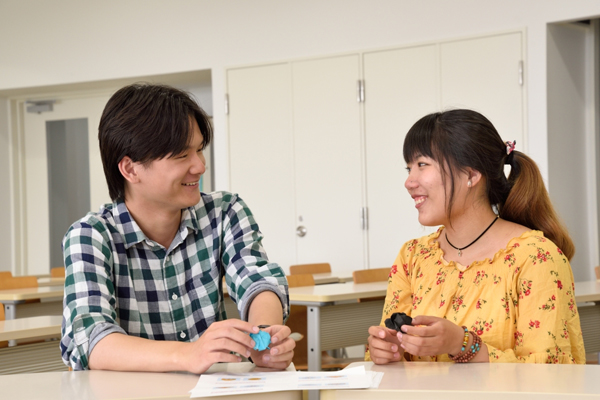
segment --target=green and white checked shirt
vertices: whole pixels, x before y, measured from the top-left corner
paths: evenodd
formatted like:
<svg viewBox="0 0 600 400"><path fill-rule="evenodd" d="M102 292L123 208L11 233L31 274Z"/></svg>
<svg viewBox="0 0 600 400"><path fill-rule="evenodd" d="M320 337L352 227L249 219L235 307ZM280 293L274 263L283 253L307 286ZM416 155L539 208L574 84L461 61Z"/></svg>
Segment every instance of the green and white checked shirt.
<svg viewBox="0 0 600 400"><path fill-rule="evenodd" d="M212 322L226 319L223 301L222 277L225 276L229 295L237 305L241 316L246 320L249 305L255 296L265 290L274 291L281 300L284 318L287 318L289 304L286 277L278 264L270 263L261 244L262 236L250 210L237 195L225 192L201 194L201 201L195 206L183 210L180 228L168 249L147 238L133 219L123 202L107 204L97 213L91 213L72 225L66 234L63 243L66 272L61 348L63 362L75 370L87 369L89 355L96 343L109 334L117 332L155 340L192 341L197 340Z"/></svg>

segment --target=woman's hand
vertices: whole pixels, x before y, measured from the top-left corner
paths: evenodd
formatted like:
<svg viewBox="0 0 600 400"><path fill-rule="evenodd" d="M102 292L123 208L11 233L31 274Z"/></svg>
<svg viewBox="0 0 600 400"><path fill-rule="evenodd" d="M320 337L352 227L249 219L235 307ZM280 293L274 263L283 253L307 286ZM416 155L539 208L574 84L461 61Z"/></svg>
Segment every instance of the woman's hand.
<svg viewBox="0 0 600 400"><path fill-rule="evenodd" d="M376 364L386 364L392 362L397 362L403 360L404 350L400 348L400 343L397 336L398 331L379 326L371 326L368 331L370 335L368 339L369 349L371 360Z"/></svg>
<svg viewBox="0 0 600 400"><path fill-rule="evenodd" d="M284 369L288 367L292 361L294 353L293 349L295 348L296 344L294 340L288 337L291 333L290 328L284 325L273 325L264 329L264 330L271 335L271 341L270 348L262 351L250 350L252 359L257 366L275 369Z"/></svg>
<svg viewBox="0 0 600 400"><path fill-rule="evenodd" d="M464 337L464 332L463 328L443 318L422 315L413 318L412 321L413 326L406 325L402 326L401 330L398 334L398 339L402 348L409 353L416 356L434 356L442 354L450 354L455 355L460 353Z"/></svg>

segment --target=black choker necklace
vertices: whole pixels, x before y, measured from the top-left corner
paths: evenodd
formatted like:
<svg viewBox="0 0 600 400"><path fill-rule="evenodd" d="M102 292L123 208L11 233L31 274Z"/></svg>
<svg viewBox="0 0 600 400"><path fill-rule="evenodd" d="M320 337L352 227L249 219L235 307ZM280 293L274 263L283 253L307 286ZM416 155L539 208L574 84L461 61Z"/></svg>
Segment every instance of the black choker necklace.
<svg viewBox="0 0 600 400"><path fill-rule="evenodd" d="M496 216L496 217L488 227L472 242L466 246L459 248L455 246L448 240L447 233L445 233L445 238L448 244L453 248L457 250L458 250L458 256L460 257L462 254L462 250L463 250L469 247L479 240L492 226L499 218L499 216Z"/></svg>

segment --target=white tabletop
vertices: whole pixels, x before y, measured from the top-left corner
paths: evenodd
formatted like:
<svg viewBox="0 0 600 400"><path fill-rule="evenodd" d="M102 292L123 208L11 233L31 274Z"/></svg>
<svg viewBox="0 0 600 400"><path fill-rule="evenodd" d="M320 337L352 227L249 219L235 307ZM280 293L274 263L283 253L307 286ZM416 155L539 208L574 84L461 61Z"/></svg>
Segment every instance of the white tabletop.
<svg viewBox="0 0 600 400"><path fill-rule="evenodd" d="M20 289L16 289L0 290L0 302L10 302L28 300L37 299L62 298L64 293L64 288L59 286L49 286L47 287L28 288Z"/></svg>
<svg viewBox="0 0 600 400"><path fill-rule="evenodd" d="M54 335L59 336L61 332L62 316L36 316L38 317L20 318L12 320L0 321L0 341L37 338L42 337L52 336Z"/></svg>
<svg viewBox="0 0 600 400"><path fill-rule="evenodd" d="M41 277L43 278L38 278L38 285L39 287L52 286L64 286L65 278L66 277Z"/></svg>
<svg viewBox="0 0 600 400"><path fill-rule="evenodd" d="M321 391L321 400L346 399L375 399L380 400L395 399L423 399L436 398L464 400L469 399L529 399L533 398L546 399L550 398L555 399L600 397L600 365L557 365L539 364L475 363L464 364L446 363L404 362L381 366L368 362L351 364L348 368L364 364L366 368L385 373L378 389L326 391Z"/></svg>
<svg viewBox="0 0 600 400"><path fill-rule="evenodd" d="M600 301L600 281L593 280L595 281L587 281L575 282L575 292L576 302L589 302Z"/></svg>
<svg viewBox="0 0 600 400"><path fill-rule="evenodd" d="M345 283L289 288L289 294L290 302L296 303L303 302L317 303L332 302L350 300L354 300L362 298L385 296L387 290L388 282L383 280L382 282L364 283L359 284L349 283Z"/></svg>
<svg viewBox="0 0 600 400"><path fill-rule="evenodd" d="M54 372L30 374L23 374L0 376L1 397L12 400L29 399L62 400L69 400L92 399L96 400L121 399L190 399L190 390L198 383L199 375L184 373L153 373L131 372L97 371L78 371L76 372ZM256 400L302 400L301 391L260 393L241 396L227 396L204 398L202 399L241 400L251 399ZM255 368L254 364L248 363L236 363L234 364L218 364L212 367L208 372L218 372L225 371L234 373L249 372ZM293 364L290 369L293 370Z"/></svg>

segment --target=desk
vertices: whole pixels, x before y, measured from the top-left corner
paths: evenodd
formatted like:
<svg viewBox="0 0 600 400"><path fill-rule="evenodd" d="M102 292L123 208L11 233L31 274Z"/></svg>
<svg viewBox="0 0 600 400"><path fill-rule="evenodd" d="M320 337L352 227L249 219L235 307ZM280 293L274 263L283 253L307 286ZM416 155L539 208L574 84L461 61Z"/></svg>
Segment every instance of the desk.
<svg viewBox="0 0 600 400"><path fill-rule="evenodd" d="M0 290L0 303L4 304L5 312L5 319L9 320L17 318L17 306L19 311L19 317L24 317L46 315L62 315L62 303L64 292L64 287L50 286L48 287L28 288L20 289ZM41 303L29 303L25 304L25 300L31 300L34 299L40 299Z"/></svg>
<svg viewBox="0 0 600 400"><path fill-rule="evenodd" d="M290 304L307 306L307 327L308 367L309 371L319 371L321 364L321 351L365 344L368 336L368 328L373 325L379 325L383 308L383 300L363 302L358 303L356 299L385 296L387 289L388 282L376 282L359 284L349 283L289 288Z"/></svg>
<svg viewBox="0 0 600 400"><path fill-rule="evenodd" d="M362 365L367 369L385 373L378 389L350 390L321 390L321 400L335 400L339 399L358 400L376 399L382 400L443 398L449 400L503 400L509 398L514 400L551 399L600 398L600 366L592 365L507 364L493 363L464 364L412 362L397 363L381 366L368 362L352 364L347 368Z"/></svg>
<svg viewBox="0 0 600 400"><path fill-rule="evenodd" d="M58 340L38 342L0 349L0 375L37 372L60 371L66 371L67 367L62 363ZM36 339L60 338L62 316L39 316L28 318L22 318L0 322L0 341L8 340L14 344L17 340Z"/></svg>
<svg viewBox="0 0 600 400"><path fill-rule="evenodd" d="M583 281L581 282L575 282L575 299L577 303L585 348L587 353L600 352L600 282L596 281Z"/></svg>
<svg viewBox="0 0 600 400"><path fill-rule="evenodd" d="M312 274L316 285L328 284L337 283L344 283L353 281L352 272L343 272L341 273L326 273Z"/></svg>
<svg viewBox="0 0 600 400"><path fill-rule="evenodd" d="M40 287L55 286L64 286L65 278L63 277L41 277L43 278L38 278L38 286Z"/></svg>
<svg viewBox="0 0 600 400"><path fill-rule="evenodd" d="M36 316L38 317L22 318L4 321L0 321L0 341L28 339L51 337L60 337L62 318L61 316Z"/></svg>
<svg viewBox="0 0 600 400"><path fill-rule="evenodd" d="M123 399L181 399L190 400L189 391L198 383L199 375L184 373L156 373L99 371L57 372L0 376L0 386L2 390L2 397L13 400L30 399L61 400L77 400L84 399L105 400L118 398ZM258 393L241 396L225 396L205 398L203 399L236 400L302 400L302 391L286 391L282 392ZM254 364L248 363L238 363L234 364L216 364L207 372L221 372L225 371L236 373L249 372L255 368Z"/></svg>
<svg viewBox="0 0 600 400"><path fill-rule="evenodd" d="M307 306L307 341L309 350L308 361L309 370L315 371L320 369L321 361L321 350L326 350L362 344L366 342L368 326L379 325L383 308L383 301L371 301L357 304L356 299L363 298L385 296L388 282L373 282L375 283L355 284L351 283L289 288L290 304ZM576 301L578 305L586 352L600 352L600 281L575 282ZM594 302L594 304L580 304L587 302Z"/></svg>

